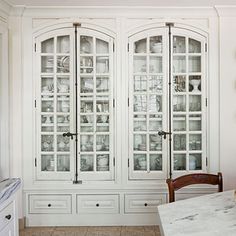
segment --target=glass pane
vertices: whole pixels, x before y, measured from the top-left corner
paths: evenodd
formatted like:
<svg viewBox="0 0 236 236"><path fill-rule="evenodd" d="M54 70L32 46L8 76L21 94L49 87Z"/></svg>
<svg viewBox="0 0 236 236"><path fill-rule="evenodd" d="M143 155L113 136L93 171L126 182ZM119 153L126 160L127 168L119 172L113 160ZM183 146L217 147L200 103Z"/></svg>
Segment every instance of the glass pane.
<svg viewBox="0 0 236 236"><path fill-rule="evenodd" d="M145 38L146 39L142 39L134 43L134 47L135 53L146 53L147 51L147 39Z"/></svg>
<svg viewBox="0 0 236 236"><path fill-rule="evenodd" d="M57 155L57 171L67 172L70 171L70 156L68 155Z"/></svg>
<svg viewBox="0 0 236 236"><path fill-rule="evenodd" d="M177 92L186 92L186 76L178 75L179 76L174 76L174 91Z"/></svg>
<svg viewBox="0 0 236 236"><path fill-rule="evenodd" d="M96 39L96 53L99 54L108 54L109 52L109 46L108 42L104 41L100 39Z"/></svg>
<svg viewBox="0 0 236 236"><path fill-rule="evenodd" d="M70 125L69 117L71 116L67 115L60 115L58 116L57 117L57 132L69 132L69 123Z"/></svg>
<svg viewBox="0 0 236 236"><path fill-rule="evenodd" d="M174 154L174 170L186 170L186 154Z"/></svg>
<svg viewBox="0 0 236 236"><path fill-rule="evenodd" d="M48 39L42 42L41 45L41 52L44 53L53 53L54 51L54 40L55 39L52 38Z"/></svg>
<svg viewBox="0 0 236 236"><path fill-rule="evenodd" d="M41 56L41 72L44 73L53 73L54 60L53 56Z"/></svg>
<svg viewBox="0 0 236 236"><path fill-rule="evenodd" d="M70 110L70 104L68 100L58 100L57 103L57 112L59 112L68 113Z"/></svg>
<svg viewBox="0 0 236 236"><path fill-rule="evenodd" d="M201 42L198 41L193 39L189 38L189 53L201 53Z"/></svg>
<svg viewBox="0 0 236 236"><path fill-rule="evenodd" d="M174 134L174 150L186 150L186 134Z"/></svg>
<svg viewBox="0 0 236 236"><path fill-rule="evenodd" d="M93 146L94 140L93 135L80 135L80 148L82 152L92 152L94 150Z"/></svg>
<svg viewBox="0 0 236 236"><path fill-rule="evenodd" d="M70 57L68 56L58 56L57 59L57 73L69 73L70 69Z"/></svg>
<svg viewBox="0 0 236 236"><path fill-rule="evenodd" d="M173 39L173 53L185 53L186 51L186 44L185 37L178 36L174 36Z"/></svg>
<svg viewBox="0 0 236 236"><path fill-rule="evenodd" d="M189 170L201 170L202 168L202 154L199 154L195 153L190 155L189 156Z"/></svg>
<svg viewBox="0 0 236 236"><path fill-rule="evenodd" d="M201 134L190 134L189 137L189 150L201 150L202 148L202 138Z"/></svg>
<svg viewBox="0 0 236 236"><path fill-rule="evenodd" d="M134 171L145 170L147 170L147 161L146 154L134 154Z"/></svg>
<svg viewBox="0 0 236 236"><path fill-rule="evenodd" d="M201 111L201 95L190 95L189 98L189 111Z"/></svg>
<svg viewBox="0 0 236 236"><path fill-rule="evenodd" d="M146 151L146 134L135 134L134 137L134 150L145 151Z"/></svg>
<svg viewBox="0 0 236 236"><path fill-rule="evenodd" d="M174 96L173 97L173 110L176 111L186 111L186 96L184 95L176 95Z"/></svg>
<svg viewBox="0 0 236 236"><path fill-rule="evenodd" d="M69 53L70 51L70 46L69 35L65 35L67 36L61 36L57 37L57 53Z"/></svg>
<svg viewBox="0 0 236 236"><path fill-rule="evenodd" d="M65 137L61 135L57 135L57 151L64 152L68 152L70 149L70 139L69 137Z"/></svg>
<svg viewBox="0 0 236 236"><path fill-rule="evenodd" d="M201 131L202 129L202 122L201 115L189 115L189 130L192 131Z"/></svg>
<svg viewBox="0 0 236 236"><path fill-rule="evenodd" d="M150 134L149 137L150 151L158 151L162 150L162 137L157 134Z"/></svg>
<svg viewBox="0 0 236 236"><path fill-rule="evenodd" d="M107 115L101 115L97 116L97 123L109 123L109 116Z"/></svg>
<svg viewBox="0 0 236 236"><path fill-rule="evenodd" d="M150 56L150 60L149 71L151 73L162 73L162 57Z"/></svg>
<svg viewBox="0 0 236 236"><path fill-rule="evenodd" d="M146 120L142 120L134 119L134 128L133 126L134 131L146 131L147 130L146 125Z"/></svg>
<svg viewBox="0 0 236 236"><path fill-rule="evenodd" d="M147 91L147 77L145 76L134 76L134 92L142 92Z"/></svg>
<svg viewBox="0 0 236 236"><path fill-rule="evenodd" d="M153 53L162 53L162 36L152 36L154 37L150 37L150 52Z"/></svg>
<svg viewBox="0 0 236 236"><path fill-rule="evenodd" d="M144 56L135 56L134 59L134 64L133 69L134 67L134 73L142 73L147 72L147 66L146 57Z"/></svg>
<svg viewBox="0 0 236 236"><path fill-rule="evenodd" d="M53 115L42 115L41 118L41 131L44 132L53 132L54 130L54 124Z"/></svg>
<svg viewBox="0 0 236 236"><path fill-rule="evenodd" d="M109 155L107 154L103 154L101 155L97 155L96 157L97 161L96 163L97 167L97 171L109 171Z"/></svg>
<svg viewBox="0 0 236 236"><path fill-rule="evenodd" d="M201 76L189 76L189 92L201 92Z"/></svg>
<svg viewBox="0 0 236 236"><path fill-rule="evenodd" d="M147 96L145 95L135 95L134 98L134 112L145 112L147 109Z"/></svg>
<svg viewBox="0 0 236 236"><path fill-rule="evenodd" d="M83 54L89 54L93 53L93 38L89 36L80 36L80 53Z"/></svg>
<svg viewBox="0 0 236 236"><path fill-rule="evenodd" d="M80 57L80 73L88 73L88 74L93 72L93 57L87 56L88 57L82 56L84 57Z"/></svg>
<svg viewBox="0 0 236 236"><path fill-rule="evenodd" d="M108 113L109 111L109 97L105 96L97 96L96 105L96 111L99 112L104 113Z"/></svg>
<svg viewBox="0 0 236 236"><path fill-rule="evenodd" d="M109 57L96 57L96 71L98 74L105 73L109 73Z"/></svg>
<svg viewBox="0 0 236 236"><path fill-rule="evenodd" d="M81 155L80 160L80 170L83 171L94 171L94 159L93 155Z"/></svg>
<svg viewBox="0 0 236 236"><path fill-rule="evenodd" d="M88 96L87 95L86 100L81 100L81 108L80 106L81 113L92 113L93 111L93 98L94 97Z"/></svg>
<svg viewBox="0 0 236 236"><path fill-rule="evenodd" d="M80 118L80 132L93 132L94 128L93 123L93 115L82 115Z"/></svg>
<svg viewBox="0 0 236 236"><path fill-rule="evenodd" d="M60 93L69 93L70 91L70 81L69 77L65 76L58 76L57 79L57 92Z"/></svg>
<svg viewBox="0 0 236 236"><path fill-rule="evenodd" d="M43 112L53 112L54 111L53 102L54 101L42 101L41 110Z"/></svg>
<svg viewBox="0 0 236 236"><path fill-rule="evenodd" d="M186 57L184 56L174 56L173 59L173 73L185 73L186 71Z"/></svg>
<svg viewBox="0 0 236 236"><path fill-rule="evenodd" d="M189 56L189 72L201 72L201 56Z"/></svg>
<svg viewBox="0 0 236 236"><path fill-rule="evenodd" d="M97 118L97 123L96 132L109 132L109 115L98 115Z"/></svg>
<svg viewBox="0 0 236 236"><path fill-rule="evenodd" d="M173 118L173 130L176 131L186 131L186 116L184 115L174 115Z"/></svg>
<svg viewBox="0 0 236 236"><path fill-rule="evenodd" d="M96 138L96 151L109 151L109 135L97 135Z"/></svg>
<svg viewBox="0 0 236 236"><path fill-rule="evenodd" d="M42 135L41 138L41 151L48 152L49 152L53 151L54 147L53 149L54 145L54 139L53 135Z"/></svg>
<svg viewBox="0 0 236 236"><path fill-rule="evenodd" d="M149 131L157 131L162 130L162 119L158 120L156 120L152 119L152 121L150 118L149 123Z"/></svg>
<svg viewBox="0 0 236 236"><path fill-rule="evenodd" d="M149 112L161 112L162 110L161 103L162 105L162 97L157 95L150 95L149 98Z"/></svg>
<svg viewBox="0 0 236 236"><path fill-rule="evenodd" d="M42 77L41 80L41 92L45 94L44 97L44 98L48 98L49 96L46 94L54 92L54 88L53 77Z"/></svg>
<svg viewBox="0 0 236 236"><path fill-rule="evenodd" d="M96 89L97 93L105 93L109 92L109 79L110 78L106 77L100 76L102 77L97 77L96 80Z"/></svg>
<svg viewBox="0 0 236 236"><path fill-rule="evenodd" d="M53 155L41 155L41 171L53 171L55 170L54 157Z"/></svg>
<svg viewBox="0 0 236 236"><path fill-rule="evenodd" d="M93 77L81 77L80 80L80 89L81 93L93 93L93 88L94 86L93 81Z"/></svg>
<svg viewBox="0 0 236 236"><path fill-rule="evenodd" d="M150 170L153 171L158 171L162 170L162 155L160 154L150 154Z"/></svg>
<svg viewBox="0 0 236 236"><path fill-rule="evenodd" d="M155 76L151 75L153 76L149 76L149 90L150 92L161 93L163 88L163 77L161 76Z"/></svg>

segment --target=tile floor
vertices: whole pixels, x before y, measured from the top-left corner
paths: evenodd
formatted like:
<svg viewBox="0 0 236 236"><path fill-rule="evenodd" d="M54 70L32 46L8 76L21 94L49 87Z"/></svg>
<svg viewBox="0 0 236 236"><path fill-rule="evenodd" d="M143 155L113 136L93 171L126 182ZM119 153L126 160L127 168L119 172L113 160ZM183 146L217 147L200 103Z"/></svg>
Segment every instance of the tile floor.
<svg viewBox="0 0 236 236"><path fill-rule="evenodd" d="M115 226L111 227L107 226L109 227L30 227L20 231L20 236L160 236L160 232L158 226Z"/></svg>

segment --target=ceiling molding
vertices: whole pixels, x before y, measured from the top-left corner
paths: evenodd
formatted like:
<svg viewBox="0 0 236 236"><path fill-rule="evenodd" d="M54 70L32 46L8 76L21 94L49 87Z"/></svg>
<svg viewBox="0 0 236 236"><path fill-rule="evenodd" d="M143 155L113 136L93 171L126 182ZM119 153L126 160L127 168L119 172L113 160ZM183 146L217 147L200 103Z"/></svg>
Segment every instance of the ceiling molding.
<svg viewBox="0 0 236 236"><path fill-rule="evenodd" d="M124 17L133 18L141 17L146 18L166 18L172 17L187 18L185 17L192 18L202 18L217 17L217 14L214 8L210 7L139 7L141 6L133 7L103 7L99 6L95 7L70 7L72 6L64 7L32 7L24 6L24 16L39 17L48 17L52 18L63 17L76 17L97 18L95 17L104 18Z"/></svg>
<svg viewBox="0 0 236 236"><path fill-rule="evenodd" d="M0 13L1 17L2 17L7 19L10 13L12 6L10 4L3 0L0 0Z"/></svg>

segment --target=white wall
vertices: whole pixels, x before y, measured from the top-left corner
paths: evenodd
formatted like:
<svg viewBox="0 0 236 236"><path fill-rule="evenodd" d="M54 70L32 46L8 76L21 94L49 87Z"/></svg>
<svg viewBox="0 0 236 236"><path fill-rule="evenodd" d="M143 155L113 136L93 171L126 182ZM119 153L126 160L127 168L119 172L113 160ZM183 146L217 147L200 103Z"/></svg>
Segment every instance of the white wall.
<svg viewBox="0 0 236 236"><path fill-rule="evenodd" d="M232 12L228 12L225 8L222 12L220 8L219 12L221 16L220 17L220 168L223 173L224 183L224 189L236 189L236 14L232 17Z"/></svg>

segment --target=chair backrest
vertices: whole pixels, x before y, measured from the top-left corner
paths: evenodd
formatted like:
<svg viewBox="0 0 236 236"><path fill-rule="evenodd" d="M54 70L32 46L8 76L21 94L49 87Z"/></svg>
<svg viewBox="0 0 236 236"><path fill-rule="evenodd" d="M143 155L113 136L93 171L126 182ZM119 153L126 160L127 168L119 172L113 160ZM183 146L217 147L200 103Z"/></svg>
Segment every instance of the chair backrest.
<svg viewBox="0 0 236 236"><path fill-rule="evenodd" d="M183 187L194 184L203 184L218 185L218 191L221 192L223 191L223 183L222 174L219 172L217 175L200 173L190 174L179 177L175 179L167 179L166 182L168 184L169 194L169 202L174 202L175 200L175 191Z"/></svg>

